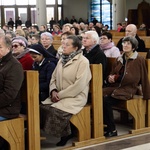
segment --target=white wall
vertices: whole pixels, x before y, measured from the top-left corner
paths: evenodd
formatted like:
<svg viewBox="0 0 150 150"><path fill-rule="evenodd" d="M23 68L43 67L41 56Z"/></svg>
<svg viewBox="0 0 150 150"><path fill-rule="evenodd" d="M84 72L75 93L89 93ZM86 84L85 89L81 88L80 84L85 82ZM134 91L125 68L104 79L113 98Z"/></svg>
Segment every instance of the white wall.
<svg viewBox="0 0 150 150"><path fill-rule="evenodd" d="M68 17L69 21L72 17L72 16L76 16L74 17L78 20L80 17L85 20L88 19L89 14L89 10L90 0L63 0L63 8L64 18L67 17Z"/></svg>

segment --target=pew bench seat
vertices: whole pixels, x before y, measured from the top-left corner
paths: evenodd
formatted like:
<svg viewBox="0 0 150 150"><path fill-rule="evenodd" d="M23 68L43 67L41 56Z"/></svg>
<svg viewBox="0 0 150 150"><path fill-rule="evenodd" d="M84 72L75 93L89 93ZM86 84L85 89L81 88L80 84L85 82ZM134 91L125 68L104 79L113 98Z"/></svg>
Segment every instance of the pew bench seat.
<svg viewBox="0 0 150 150"><path fill-rule="evenodd" d="M10 147L10 150L24 150L24 144L25 146L24 141L24 119L19 117L18 118L12 119L7 120L3 121L0 122L0 136L8 142Z"/></svg>

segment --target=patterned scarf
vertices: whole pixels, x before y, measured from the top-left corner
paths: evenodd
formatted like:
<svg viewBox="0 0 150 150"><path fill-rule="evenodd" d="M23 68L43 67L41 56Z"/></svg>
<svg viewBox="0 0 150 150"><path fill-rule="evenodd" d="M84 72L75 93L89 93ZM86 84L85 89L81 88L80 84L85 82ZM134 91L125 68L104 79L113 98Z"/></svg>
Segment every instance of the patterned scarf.
<svg viewBox="0 0 150 150"><path fill-rule="evenodd" d="M74 50L71 54L67 55L62 54L62 62L63 66L69 61L72 59L78 54L82 52L81 48L80 50L75 51Z"/></svg>

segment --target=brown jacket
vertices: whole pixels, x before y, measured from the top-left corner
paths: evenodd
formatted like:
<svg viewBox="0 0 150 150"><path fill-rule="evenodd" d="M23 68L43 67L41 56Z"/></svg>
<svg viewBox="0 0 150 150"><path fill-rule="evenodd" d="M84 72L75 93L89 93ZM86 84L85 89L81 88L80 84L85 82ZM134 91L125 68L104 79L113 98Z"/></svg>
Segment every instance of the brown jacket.
<svg viewBox="0 0 150 150"><path fill-rule="evenodd" d="M116 83L110 84L110 86L103 89L103 94L104 96L109 95L117 99L125 100L130 99L136 94L140 84L141 84L142 88L143 95L143 99L147 100L150 99L150 94L149 89L150 91L150 85L149 83L147 70L146 66L146 62L144 58L138 55L139 54L135 51L133 56L129 59L126 61L125 65L124 74L120 83ZM110 74L118 74L123 64L123 54L122 56L117 58L112 70Z"/></svg>

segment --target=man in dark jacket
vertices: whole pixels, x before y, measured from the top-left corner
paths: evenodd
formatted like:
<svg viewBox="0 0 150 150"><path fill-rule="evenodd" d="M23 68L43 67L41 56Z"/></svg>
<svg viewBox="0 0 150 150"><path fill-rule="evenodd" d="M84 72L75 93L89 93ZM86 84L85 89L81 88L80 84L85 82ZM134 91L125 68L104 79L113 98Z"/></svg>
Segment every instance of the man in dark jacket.
<svg viewBox="0 0 150 150"><path fill-rule="evenodd" d="M146 50L144 41L138 37L137 32L137 28L134 24L130 24L126 27L125 32L125 36L132 36L136 38L139 44L138 43L138 47L136 51L141 52L147 52L147 50ZM122 39L124 38L121 38L118 43L117 46L121 52L122 50L123 52L122 45Z"/></svg>
<svg viewBox="0 0 150 150"><path fill-rule="evenodd" d="M20 101L19 92L22 84L23 78L23 70L21 64L12 56L11 49L11 42L9 38L4 36L0 36L0 121L13 118L18 117L18 116L20 112Z"/></svg>
<svg viewBox="0 0 150 150"><path fill-rule="evenodd" d="M22 66L13 56L11 50L12 47L11 42L9 38L5 36L0 36L0 121L18 117L20 112L21 107L20 102L21 104L20 95L20 91L19 93L23 80L23 71ZM7 143L4 139L0 137L0 149L8 149L8 145Z"/></svg>
<svg viewBox="0 0 150 150"><path fill-rule="evenodd" d="M82 43L84 47L83 52L84 56L89 60L90 64L100 64L101 62L103 69L103 76L105 77L106 64L107 60L105 55L101 49L100 50L99 43L99 37L96 31L86 31L84 35L83 36Z"/></svg>

